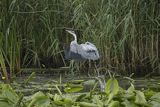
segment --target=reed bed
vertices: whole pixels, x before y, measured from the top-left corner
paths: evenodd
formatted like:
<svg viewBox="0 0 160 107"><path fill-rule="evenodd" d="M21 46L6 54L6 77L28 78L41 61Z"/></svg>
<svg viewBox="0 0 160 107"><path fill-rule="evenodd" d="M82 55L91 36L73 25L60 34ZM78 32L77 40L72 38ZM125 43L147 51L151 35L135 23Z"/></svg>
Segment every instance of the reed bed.
<svg viewBox="0 0 160 107"><path fill-rule="evenodd" d="M9 68L12 75L12 71L14 73L18 72L21 68L42 67L53 67L66 66L67 64L64 58L63 52L64 46L70 42L73 39L65 33L64 28L71 28L75 29L78 34L78 39L80 43L87 41L91 41L96 45L100 52L101 56L98 67L104 67L112 70L122 74L128 74L135 73L141 75L152 72L158 73L160 69L160 49L159 51L160 43L160 36L159 38L160 30L160 4L158 0L89 0L86 1L82 0L39 0L2 0L0 3L0 50L0 63L2 68ZM1 74L4 75L5 73Z"/></svg>

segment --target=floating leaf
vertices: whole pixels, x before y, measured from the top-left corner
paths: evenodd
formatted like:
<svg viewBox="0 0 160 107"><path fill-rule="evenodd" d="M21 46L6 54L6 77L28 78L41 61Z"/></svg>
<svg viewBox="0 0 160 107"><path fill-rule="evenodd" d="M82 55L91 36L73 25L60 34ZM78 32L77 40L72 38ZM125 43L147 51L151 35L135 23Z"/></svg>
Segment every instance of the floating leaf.
<svg viewBox="0 0 160 107"><path fill-rule="evenodd" d="M121 103L125 106L123 107L139 107L139 106L135 104L135 103L131 101L126 100L123 102Z"/></svg>
<svg viewBox="0 0 160 107"><path fill-rule="evenodd" d="M76 99L77 103L79 101L83 101L87 96L87 94L83 94L79 95Z"/></svg>
<svg viewBox="0 0 160 107"><path fill-rule="evenodd" d="M160 102L155 101L151 101L150 103L152 106L150 107L160 107Z"/></svg>
<svg viewBox="0 0 160 107"><path fill-rule="evenodd" d="M149 99L156 101L159 101L160 103L160 92L155 94Z"/></svg>
<svg viewBox="0 0 160 107"><path fill-rule="evenodd" d="M136 91L136 96L135 103L138 104L142 105L146 105L147 102L145 98L144 93L140 91Z"/></svg>
<svg viewBox="0 0 160 107"><path fill-rule="evenodd" d="M41 92L38 92L34 94L31 98L32 100L28 106L29 107L33 107L34 105L40 107L48 107L50 104L50 99Z"/></svg>
<svg viewBox="0 0 160 107"><path fill-rule="evenodd" d="M71 83L78 84L82 83L83 82L85 81L83 80L72 80Z"/></svg>
<svg viewBox="0 0 160 107"><path fill-rule="evenodd" d="M151 98L152 96L156 95L156 92L152 90L148 89L149 90L145 90L144 93L147 100Z"/></svg>
<svg viewBox="0 0 160 107"><path fill-rule="evenodd" d="M103 101L99 99L101 98L98 98L101 96L93 96L93 97L92 101L96 103L98 106L99 107L104 107Z"/></svg>
<svg viewBox="0 0 160 107"><path fill-rule="evenodd" d="M82 90L83 90L83 86L81 85L68 84L66 88L65 87L64 91L69 93L74 92L78 92Z"/></svg>
<svg viewBox="0 0 160 107"><path fill-rule="evenodd" d="M111 101L111 103L107 106L110 107L119 107L120 105L119 101Z"/></svg>
<svg viewBox="0 0 160 107"><path fill-rule="evenodd" d="M95 85L96 81L94 80L88 80L82 83L85 85Z"/></svg>
<svg viewBox="0 0 160 107"><path fill-rule="evenodd" d="M118 81L114 78L112 78L108 80L106 84L105 91L107 94L113 93L111 94L116 95L118 93L119 89Z"/></svg>
<svg viewBox="0 0 160 107"><path fill-rule="evenodd" d="M1 84L1 89L2 87L0 97L0 106L3 107L11 107L15 105L16 105L19 100L19 97L15 92L10 85L6 84ZM4 105L6 106L1 106Z"/></svg>
<svg viewBox="0 0 160 107"><path fill-rule="evenodd" d="M93 103L83 102L79 102L80 107L99 107L97 105Z"/></svg>
<svg viewBox="0 0 160 107"><path fill-rule="evenodd" d="M125 98L130 99L134 99L135 95L135 91L134 93L135 89L133 84L131 84L131 85L128 89L124 95Z"/></svg>
<svg viewBox="0 0 160 107"><path fill-rule="evenodd" d="M60 100L56 100L53 102L57 105L61 106L64 105L62 106L67 105L72 105L74 103L70 100L72 99L63 98Z"/></svg>
<svg viewBox="0 0 160 107"><path fill-rule="evenodd" d="M119 89L118 81L114 78L112 78L108 80L106 84L105 91L108 96L108 100L107 102L108 104L117 93L118 93Z"/></svg>
<svg viewBox="0 0 160 107"><path fill-rule="evenodd" d="M112 92L111 94L109 94L107 102L107 104L111 101L114 96Z"/></svg>
<svg viewBox="0 0 160 107"><path fill-rule="evenodd" d="M1 99L0 100L0 107L13 107L15 106L7 101L8 100L5 101Z"/></svg>

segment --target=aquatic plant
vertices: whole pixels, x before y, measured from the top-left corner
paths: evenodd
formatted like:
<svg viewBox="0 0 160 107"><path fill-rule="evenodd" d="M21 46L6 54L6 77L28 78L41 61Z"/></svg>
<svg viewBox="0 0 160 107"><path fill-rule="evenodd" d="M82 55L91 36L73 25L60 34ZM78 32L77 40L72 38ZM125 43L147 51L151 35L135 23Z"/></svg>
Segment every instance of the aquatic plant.
<svg viewBox="0 0 160 107"><path fill-rule="evenodd" d="M49 93L37 92L30 97L26 97L21 94L16 93L10 85L6 84L0 84L0 105L4 107L54 107L156 107L160 106L160 92L156 92L149 90L137 90L135 89L133 84L126 90L121 88L118 83L118 81L114 78L110 78L107 82L105 87L105 91L103 92L102 92L94 90L89 91L91 92L79 93L83 88L84 87L82 85L68 84L65 89L65 93L61 92L63 91L57 88L59 91L59 93Z"/></svg>

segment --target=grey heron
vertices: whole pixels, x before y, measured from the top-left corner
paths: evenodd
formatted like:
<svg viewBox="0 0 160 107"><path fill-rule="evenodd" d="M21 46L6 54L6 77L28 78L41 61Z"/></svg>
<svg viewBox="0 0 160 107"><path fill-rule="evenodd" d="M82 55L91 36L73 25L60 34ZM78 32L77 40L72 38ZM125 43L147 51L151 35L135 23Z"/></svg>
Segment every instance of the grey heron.
<svg viewBox="0 0 160 107"><path fill-rule="evenodd" d="M70 44L70 47L66 50L65 51L65 57L66 59L79 60L90 60L88 61L93 60L98 60L100 58L99 53L95 45L89 42L87 42L83 44L78 44L77 39L77 37L74 31L69 30L65 30L72 35L73 35L74 39ZM100 84L100 87L103 92L104 90L104 85L102 81L99 77L96 78ZM89 76L89 71L88 74Z"/></svg>
<svg viewBox="0 0 160 107"><path fill-rule="evenodd" d="M87 42L83 44L78 44L77 39L77 37L74 31L69 30L65 30L72 35L73 35L74 39L70 44L70 47L66 50L65 51L65 57L66 59L81 60L98 60L100 58L99 53L95 45L89 42Z"/></svg>

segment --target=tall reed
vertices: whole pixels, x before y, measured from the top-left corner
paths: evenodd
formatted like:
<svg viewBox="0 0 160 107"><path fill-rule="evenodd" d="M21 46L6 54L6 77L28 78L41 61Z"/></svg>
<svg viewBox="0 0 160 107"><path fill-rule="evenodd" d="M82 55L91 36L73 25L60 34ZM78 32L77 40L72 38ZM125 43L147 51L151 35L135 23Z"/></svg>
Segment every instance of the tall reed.
<svg viewBox="0 0 160 107"><path fill-rule="evenodd" d="M158 1L132 0L125 0L121 1L111 0L103 1L105 0L98 1L92 0L84 1L80 1L74 2L75 6L74 10L73 15L74 26L79 29L83 30L83 36L82 40L84 41L88 40L92 41L97 45L100 50L102 56L101 61L102 66L106 66L111 69L117 71L121 73L129 74L133 72L144 75L142 74L148 73L154 71L158 71L160 66L159 59L159 43L160 39L159 38L160 28L159 24L160 20L159 15L160 17L160 11L158 10L159 6Z"/></svg>
<svg viewBox="0 0 160 107"><path fill-rule="evenodd" d="M160 39L159 37L160 29L160 12L159 10L160 6L158 0L150 1L152 0L122 0L124 1L116 0L86 0L88 1L80 0L67 0L63 1L59 0L29 0L25 1L19 0L2 0L0 3L1 8L0 17L0 31L3 37L1 49L6 66L10 68L12 72L16 69L27 67L57 67L66 65L66 62L63 57L63 51L64 43L68 44L72 39L64 33L64 28L72 28L77 30L78 34L78 39L80 43L87 41L93 42L98 48L100 52L101 56L100 63L100 67L105 67L112 70L117 71L120 73L129 74L133 72L140 74L148 73L154 71L159 71L160 67L159 43Z"/></svg>

